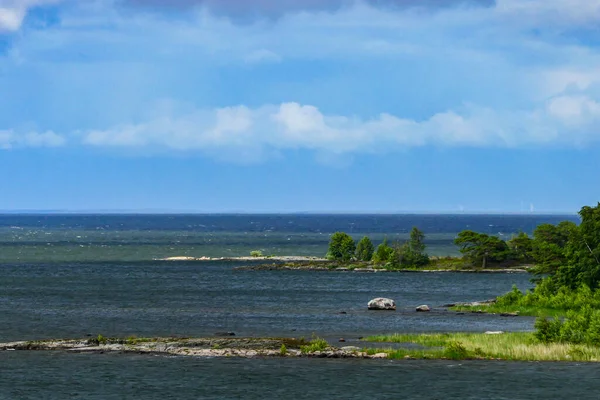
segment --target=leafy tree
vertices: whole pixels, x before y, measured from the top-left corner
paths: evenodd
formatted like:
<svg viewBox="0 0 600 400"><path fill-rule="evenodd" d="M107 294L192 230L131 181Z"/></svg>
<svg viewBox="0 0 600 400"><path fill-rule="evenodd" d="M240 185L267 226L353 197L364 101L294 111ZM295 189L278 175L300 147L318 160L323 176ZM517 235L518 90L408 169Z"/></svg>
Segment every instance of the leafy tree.
<svg viewBox="0 0 600 400"><path fill-rule="evenodd" d="M372 242L369 238L365 236L358 243L356 250L356 258L361 261L369 261L372 259L374 252L374 246Z"/></svg>
<svg viewBox="0 0 600 400"><path fill-rule="evenodd" d="M535 272L538 274L555 274L559 268L567 263L566 249L568 241L577 229L577 225L569 221L562 221L558 225L546 224L540 224L534 231L532 245L532 257L536 264Z"/></svg>
<svg viewBox="0 0 600 400"><path fill-rule="evenodd" d="M596 289L600 288L600 203L595 207L584 206L580 211L581 224L572 230L565 251L566 263L558 267L555 278L559 286L566 286L572 288L576 288L582 285L586 285L592 289Z"/></svg>
<svg viewBox="0 0 600 400"><path fill-rule="evenodd" d="M526 233L520 232L519 234L508 241L507 244L511 252L511 257L518 261L523 262L531 262L533 259L532 251L533 249L533 241Z"/></svg>
<svg viewBox="0 0 600 400"><path fill-rule="evenodd" d="M488 262L501 262L506 260L510 253L507 243L495 236L479 233L470 230L466 230L459 233L454 242L459 247L461 252L465 258L474 264L481 264L484 269Z"/></svg>
<svg viewBox="0 0 600 400"><path fill-rule="evenodd" d="M403 264L410 267L417 267L425 265L429 263L429 257L425 252L426 246L424 243L425 236L423 232L416 227L413 227L410 234L410 238L406 246L404 246L403 253Z"/></svg>
<svg viewBox="0 0 600 400"><path fill-rule="evenodd" d="M391 247L389 245L387 237L385 237L383 242L378 246L372 258L375 263L385 263L389 262L392 257L394 253L394 249Z"/></svg>
<svg viewBox="0 0 600 400"><path fill-rule="evenodd" d="M410 250L416 253L424 254L426 246L424 243L425 236L423 232L416 227L413 227L410 233L409 246Z"/></svg>
<svg viewBox="0 0 600 400"><path fill-rule="evenodd" d="M335 260L342 261L350 261L353 257L356 249L356 245L352 237L347 234L343 232L335 232L330 239L329 245L329 249L327 254L328 258Z"/></svg>
<svg viewBox="0 0 600 400"><path fill-rule="evenodd" d="M403 267L411 268L423 266L429 263L429 258L425 251L426 246L424 243L425 234L417 228L413 227L410 234L410 238L407 242L402 244L398 242L395 243L393 247L393 253L388 261L392 267L396 268Z"/></svg>

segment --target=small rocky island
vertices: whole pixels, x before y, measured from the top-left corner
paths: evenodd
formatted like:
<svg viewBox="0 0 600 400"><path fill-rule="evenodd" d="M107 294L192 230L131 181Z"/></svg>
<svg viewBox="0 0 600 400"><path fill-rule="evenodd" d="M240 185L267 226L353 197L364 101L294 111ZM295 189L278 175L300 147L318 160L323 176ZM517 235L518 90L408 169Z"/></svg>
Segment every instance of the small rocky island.
<svg viewBox="0 0 600 400"><path fill-rule="evenodd" d="M206 357L239 357L243 358L264 357L306 357L329 358L387 358L387 354L368 352L354 346L334 347L330 345L324 339L314 339L310 341L293 338L157 338L106 338L101 335L95 338L59 340L24 341L5 343L0 343L0 351L63 351L83 353L105 353L109 352L122 353L155 354Z"/></svg>

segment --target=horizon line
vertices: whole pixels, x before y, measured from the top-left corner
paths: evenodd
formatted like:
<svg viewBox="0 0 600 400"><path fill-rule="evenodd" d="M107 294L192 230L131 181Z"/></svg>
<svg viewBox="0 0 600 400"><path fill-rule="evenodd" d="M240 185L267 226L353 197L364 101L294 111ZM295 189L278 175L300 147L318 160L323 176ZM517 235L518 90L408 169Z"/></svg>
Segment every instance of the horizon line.
<svg viewBox="0 0 600 400"><path fill-rule="evenodd" d="M451 211L447 210L435 211L412 210L380 211L367 210L361 211L352 210L332 211L323 210L315 211L253 211L235 210L213 211L189 210L151 209L83 209L79 210L67 209L17 209L13 210L9 209L4 210L0 209L0 215L63 215L67 214L82 215L122 215L126 214L139 215L524 215L563 215L576 216L578 212L558 211L501 211L495 210Z"/></svg>

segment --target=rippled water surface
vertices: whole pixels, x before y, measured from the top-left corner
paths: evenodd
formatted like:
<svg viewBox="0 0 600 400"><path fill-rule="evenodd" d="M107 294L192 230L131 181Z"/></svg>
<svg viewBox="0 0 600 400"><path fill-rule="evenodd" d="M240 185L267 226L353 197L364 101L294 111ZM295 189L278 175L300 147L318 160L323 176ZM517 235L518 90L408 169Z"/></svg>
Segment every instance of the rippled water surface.
<svg viewBox="0 0 600 400"><path fill-rule="evenodd" d="M438 237L430 245L443 251L457 231L471 226L506 232L527 231L536 220L498 216L456 217L395 217L389 220L381 216L279 217L257 216L177 218L132 216L88 216L81 217L0 216L0 341L96 336L209 336L221 331L232 331L238 336L322 336L334 341L343 336L349 344L356 344L359 337L379 333L449 331L532 330L533 320L527 317L511 318L480 314L457 315L439 307L445 303L488 299L509 290L514 283L522 289L530 287L528 274L384 273L286 271L239 271L236 263L171 263L152 260L171 255L242 255L252 248L263 248L284 254L323 254L330 231L343 230L380 235L403 235L419 221ZM216 359L110 354L70 354L63 352L6 352L0 352L0 399L247 398L405 398L472 399L595 398L600 369L594 364L442 362L299 359ZM367 301L376 296L392 297L399 304L397 312L375 312L366 310ZM435 307L432 313L415 313L414 308L423 303Z"/></svg>
<svg viewBox="0 0 600 400"><path fill-rule="evenodd" d="M11 323L0 325L0 340L76 337L101 334L105 336L210 335L220 331L231 331L243 336L285 335L363 336L376 333L402 331L449 331L524 330L531 329L533 323L530 318L506 318L481 314L456 315L438 307L433 313L415 313L414 308L422 303L437 307L449 302L487 299L509 290L515 282L522 288L530 286L527 274L386 273L283 271L236 271L233 264L184 264L163 262L152 264L100 264L8 266L0 267L0 315ZM373 312L366 309L368 300L381 296L395 299L399 307L398 312Z"/></svg>
<svg viewBox="0 0 600 400"><path fill-rule="evenodd" d="M476 400L481 399L597 399L600 382L600 366L588 364L477 362L292 359L206 359L174 357L105 354L99 355L53 353L30 353L0 352L0 391L2 398L19 399L236 399L468 399Z"/></svg>

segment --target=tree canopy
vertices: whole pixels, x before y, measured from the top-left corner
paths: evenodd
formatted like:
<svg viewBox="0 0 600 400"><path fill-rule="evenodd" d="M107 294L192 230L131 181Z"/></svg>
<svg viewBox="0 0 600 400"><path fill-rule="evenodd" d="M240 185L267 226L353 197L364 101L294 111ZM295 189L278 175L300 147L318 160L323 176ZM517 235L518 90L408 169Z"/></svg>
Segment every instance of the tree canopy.
<svg viewBox="0 0 600 400"><path fill-rule="evenodd" d="M329 245L329 249L327 254L328 258L335 260L342 261L350 261L354 257L356 246L354 239L349 235L343 232L335 232L330 239Z"/></svg>
<svg viewBox="0 0 600 400"><path fill-rule="evenodd" d="M546 224L540 224L534 231L533 236L531 253L536 264L536 268L535 272L539 274L555 274L559 268L567 263L567 258L566 251L568 242L577 229L577 225L569 221L562 221L558 225Z"/></svg>
<svg viewBox="0 0 600 400"><path fill-rule="evenodd" d="M558 268L555 277L555 282L560 286L565 286L571 288L576 288L582 285L586 285L592 289L596 289L600 288L600 203L595 207L584 206L579 213L581 220L581 225L568 228L570 233L566 242L564 253L564 259L562 263Z"/></svg>
<svg viewBox="0 0 600 400"><path fill-rule="evenodd" d="M356 250L356 259L362 261L369 261L372 259L374 252L374 246L371 240L365 235L358 243Z"/></svg>
<svg viewBox="0 0 600 400"><path fill-rule="evenodd" d="M459 247L461 252L465 258L475 265L481 264L482 268L485 268L489 262L501 262L506 260L510 256L510 251L506 242L495 236L479 233L470 230L466 230L459 233L454 242Z"/></svg>

